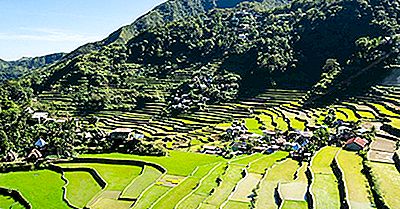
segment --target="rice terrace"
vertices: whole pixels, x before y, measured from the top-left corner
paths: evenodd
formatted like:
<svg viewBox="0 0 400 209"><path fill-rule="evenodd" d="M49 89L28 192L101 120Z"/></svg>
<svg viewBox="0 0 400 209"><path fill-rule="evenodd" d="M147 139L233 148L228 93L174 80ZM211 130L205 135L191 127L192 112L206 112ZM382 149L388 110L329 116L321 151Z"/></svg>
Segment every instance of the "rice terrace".
<svg viewBox="0 0 400 209"><path fill-rule="evenodd" d="M57 2L42 0L34 4L27 1L0 2L0 12L15 18L23 11L26 15L18 22L0 24L12 32L0 33L0 51L10 48L9 52L0 55L12 60L11 54L24 55L31 50L45 49L72 42L79 45L63 46L69 53L55 53L38 57L25 57L15 61L0 60L0 209L48 209L71 208L114 209L356 209L400 209L400 2L395 0L174 0L145 2L118 0L111 2L100 0ZM136 21L120 28L101 41L89 39L90 34L103 34L99 26L121 27L114 21L130 17L135 14ZM45 24L66 28L60 31L43 28ZM69 34L68 28L79 28L83 33ZM25 28L25 23L42 29ZM31 8L38 8L38 13L31 13Z"/></svg>

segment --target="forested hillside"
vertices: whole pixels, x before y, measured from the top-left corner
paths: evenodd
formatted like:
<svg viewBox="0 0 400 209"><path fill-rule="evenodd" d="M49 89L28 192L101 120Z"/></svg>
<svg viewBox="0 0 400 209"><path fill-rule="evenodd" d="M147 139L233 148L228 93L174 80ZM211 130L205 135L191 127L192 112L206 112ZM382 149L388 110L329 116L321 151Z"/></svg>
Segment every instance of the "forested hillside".
<svg viewBox="0 0 400 209"><path fill-rule="evenodd" d="M39 57L29 58L24 58L14 61L10 61L8 62L0 59L0 82L6 80L10 79L17 78L35 69L50 65L60 60L64 57L65 53L55 53L57 54L53 54Z"/></svg>

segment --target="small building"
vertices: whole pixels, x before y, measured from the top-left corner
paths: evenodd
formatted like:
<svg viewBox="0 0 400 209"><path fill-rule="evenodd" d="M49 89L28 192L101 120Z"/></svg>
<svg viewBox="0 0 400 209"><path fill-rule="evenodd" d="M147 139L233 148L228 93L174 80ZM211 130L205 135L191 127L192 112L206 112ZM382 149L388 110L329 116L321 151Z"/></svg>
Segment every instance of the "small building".
<svg viewBox="0 0 400 209"><path fill-rule="evenodd" d="M145 136L142 134L135 134L134 133L133 138L137 140L142 139L144 139Z"/></svg>
<svg viewBox="0 0 400 209"><path fill-rule="evenodd" d="M345 126L339 126L337 129L337 135L343 135L351 132L353 130L349 127Z"/></svg>
<svg viewBox="0 0 400 209"><path fill-rule="evenodd" d="M47 144L48 143L41 138L39 138L35 143L34 145L38 148L42 148L46 146Z"/></svg>
<svg viewBox="0 0 400 209"><path fill-rule="evenodd" d="M367 145L369 143L368 140L360 138L361 137L356 137L348 140L345 145L345 149L353 151L359 151L364 149Z"/></svg>
<svg viewBox="0 0 400 209"><path fill-rule="evenodd" d="M18 159L18 155L17 153L13 151L9 151L5 157L6 158L4 158L6 162L13 162L17 160Z"/></svg>
<svg viewBox="0 0 400 209"><path fill-rule="evenodd" d="M37 112L33 113L33 114L31 118L35 120L37 120L37 121L39 124L43 122L48 119L49 113L47 112Z"/></svg>
<svg viewBox="0 0 400 209"><path fill-rule="evenodd" d="M29 161L35 161L41 158L42 158L43 155L42 154L39 150L35 149L32 149L32 150L29 155L28 155L26 159Z"/></svg>
<svg viewBox="0 0 400 209"><path fill-rule="evenodd" d="M111 140L118 141L122 141L129 140L131 139L133 130L129 128L116 128L109 135Z"/></svg>

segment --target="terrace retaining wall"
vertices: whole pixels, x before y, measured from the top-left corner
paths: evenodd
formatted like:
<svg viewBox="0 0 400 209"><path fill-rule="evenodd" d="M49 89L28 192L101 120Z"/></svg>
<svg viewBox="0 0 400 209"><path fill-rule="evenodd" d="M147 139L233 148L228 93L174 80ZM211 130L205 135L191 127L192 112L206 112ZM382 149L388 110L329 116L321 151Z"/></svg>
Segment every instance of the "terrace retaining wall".
<svg viewBox="0 0 400 209"><path fill-rule="evenodd" d="M381 129L392 135L397 136L395 137L400 137L400 130L391 126L392 125L384 124L381 127Z"/></svg>
<svg viewBox="0 0 400 209"><path fill-rule="evenodd" d="M143 167L146 165L146 166L150 166L155 168L161 172L162 173L166 173L167 171L164 167L155 163L153 163L137 160L114 159L101 158L74 158L74 159L70 161L66 161L64 162L73 163L94 163L105 164L124 165L129 165Z"/></svg>
<svg viewBox="0 0 400 209"><path fill-rule="evenodd" d="M78 168L63 168L57 165L51 164L48 167L49 170L52 170L63 175L64 177L64 172L69 172L67 171L75 172L73 171L77 172L78 171L85 172L89 173L100 186L103 190L107 185L107 183L106 182L95 169L89 168L80 167Z"/></svg>
<svg viewBox="0 0 400 209"><path fill-rule="evenodd" d="M19 191L14 190L6 188L0 187L0 194L5 196L9 196L13 198L14 200L18 202L22 205L27 209L31 209L32 207L32 206L23 196Z"/></svg>
<svg viewBox="0 0 400 209"><path fill-rule="evenodd" d="M378 189L376 181L376 177L374 176L372 172L372 168L368 165L368 160L367 162L366 156L363 156L363 160L362 165L363 163L363 168L362 172L366 177L368 181L376 207L380 209L389 209L389 208L386 204L379 190Z"/></svg>
<svg viewBox="0 0 400 209"><path fill-rule="evenodd" d="M394 155L393 159L395 163L395 165L398 171L400 172L400 155L399 157L400 153L400 150L397 150Z"/></svg>
<svg viewBox="0 0 400 209"><path fill-rule="evenodd" d="M343 173L337 161L337 157L340 152L339 150L336 155L331 164L331 167L334 174L338 182L338 186L340 199L341 209L349 209L350 207L348 201L348 195L347 197L348 192L346 186Z"/></svg>
<svg viewBox="0 0 400 209"><path fill-rule="evenodd" d="M306 172L305 173L308 180L308 186L306 194L306 200L308 204L308 208L310 209L314 209L314 197L313 197L311 189L312 187L314 177L310 167L311 163L310 164L307 168Z"/></svg>

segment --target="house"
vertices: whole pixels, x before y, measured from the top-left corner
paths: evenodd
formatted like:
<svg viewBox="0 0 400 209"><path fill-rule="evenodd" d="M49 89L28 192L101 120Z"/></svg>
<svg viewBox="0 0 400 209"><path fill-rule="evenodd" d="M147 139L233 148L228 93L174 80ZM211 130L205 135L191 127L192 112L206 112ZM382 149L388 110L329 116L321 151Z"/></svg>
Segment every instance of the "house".
<svg viewBox="0 0 400 209"><path fill-rule="evenodd" d="M13 151L9 151L5 157L6 158L4 158L6 162L13 162L17 160L18 156L18 155L17 153Z"/></svg>
<svg viewBox="0 0 400 209"><path fill-rule="evenodd" d="M142 139L144 139L145 136L142 134L135 134L134 133L133 138L137 140Z"/></svg>
<svg viewBox="0 0 400 209"><path fill-rule="evenodd" d="M47 144L48 143L41 138L39 138L35 143L34 145L39 148L42 148L46 146Z"/></svg>
<svg viewBox="0 0 400 209"><path fill-rule="evenodd" d="M29 155L28 155L26 159L29 161L35 161L41 158L42 158L43 155L42 155L40 151L36 149L32 149L32 150Z"/></svg>
<svg viewBox="0 0 400 209"><path fill-rule="evenodd" d="M368 140L360 138L361 137L356 137L348 140L345 145L345 149L353 151L359 151L364 149L369 142L368 141Z"/></svg>
<svg viewBox="0 0 400 209"><path fill-rule="evenodd" d="M351 132L352 130L352 129L346 126L339 126L337 129L337 135L344 135Z"/></svg>
<svg viewBox="0 0 400 209"><path fill-rule="evenodd" d="M43 122L48 119L49 113L47 112L37 112L33 113L33 114L31 118L37 121L39 124Z"/></svg>
<svg viewBox="0 0 400 209"><path fill-rule="evenodd" d="M133 130L129 128L116 128L111 132L109 136L111 140L118 141L123 142L121 141L129 140L131 139Z"/></svg>

